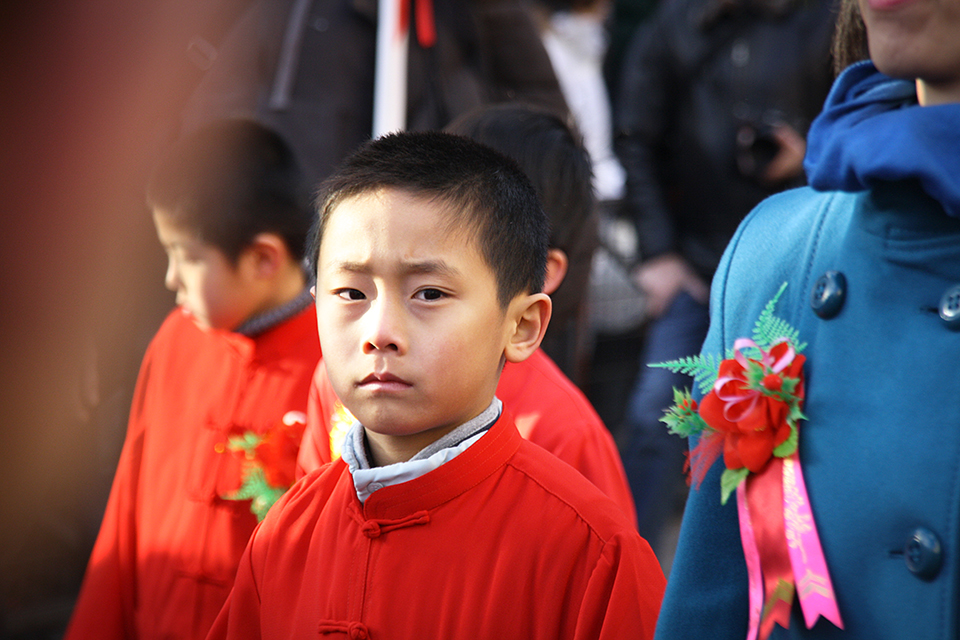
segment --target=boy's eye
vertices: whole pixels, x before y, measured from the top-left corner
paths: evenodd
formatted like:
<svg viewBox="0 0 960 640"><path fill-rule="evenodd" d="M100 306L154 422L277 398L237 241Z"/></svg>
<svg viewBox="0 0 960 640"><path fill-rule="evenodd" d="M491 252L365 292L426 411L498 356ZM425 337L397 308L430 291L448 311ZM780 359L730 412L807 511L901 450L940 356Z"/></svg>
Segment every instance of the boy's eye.
<svg viewBox="0 0 960 640"><path fill-rule="evenodd" d="M169 257L176 260L177 262L185 264L196 264L202 261L203 257L201 253L195 250L191 250L179 245L174 245L167 252Z"/></svg>
<svg viewBox="0 0 960 640"><path fill-rule="evenodd" d="M346 288L335 291L336 295L343 299L353 301L361 300L365 299L365 295L360 290L350 288Z"/></svg>
<svg viewBox="0 0 960 640"><path fill-rule="evenodd" d="M419 290L416 294L416 296L424 300L430 301L437 300L444 298L446 295L443 291L433 288L427 288Z"/></svg>

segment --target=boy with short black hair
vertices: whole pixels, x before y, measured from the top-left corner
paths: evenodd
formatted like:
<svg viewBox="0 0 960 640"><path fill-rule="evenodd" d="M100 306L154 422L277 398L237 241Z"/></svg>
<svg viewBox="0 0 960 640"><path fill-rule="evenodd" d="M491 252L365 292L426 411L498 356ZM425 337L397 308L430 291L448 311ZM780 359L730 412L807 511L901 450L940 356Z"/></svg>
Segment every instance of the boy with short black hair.
<svg viewBox="0 0 960 640"><path fill-rule="evenodd" d="M527 638L651 638L665 581L655 556L617 506L565 463L521 438L508 411L494 395L503 363L522 360L538 348L550 316L550 300L541 290L546 263L547 225L535 192L519 168L497 152L464 138L437 132L393 134L363 145L325 185L312 255L317 263L317 307L321 341L332 386L358 421L348 434L341 459L305 477L276 505L253 537L240 564L233 590L209 638L284 638L334 634L355 638Z"/></svg>
<svg viewBox="0 0 960 640"><path fill-rule="evenodd" d="M549 222L550 232L543 292L551 296L552 306L550 323L540 348L523 361L504 365L495 394L510 410L522 436L546 449L578 470L623 509L633 522L636 516L632 494L613 437L581 390L574 385L549 356L544 345L557 327L567 328L554 335L555 353L575 353L575 336L579 331L578 311L584 304L593 248L597 242L596 217L589 156L575 131L558 115L527 105L510 103L482 107L463 115L448 126L447 131L471 138L494 149L515 160L536 189ZM311 384L307 425L298 459L299 472L308 472L340 456L343 436L354 420L333 392L322 361Z"/></svg>
<svg viewBox="0 0 960 640"><path fill-rule="evenodd" d="M104 517L66 638L70 639L203 638L228 595L240 556L258 520L251 510L261 507L238 494L246 479L244 461L228 449L234 437L245 443L283 441L302 428L310 378L320 356L314 310L303 265L304 247L313 217L295 158L278 135L248 120L227 120L207 127L173 147L153 172L147 192L160 241L169 257L166 286L176 292L178 308L169 315L150 344L141 366L124 445ZM292 473L296 450L291 454L270 457L259 469L269 479Z"/></svg>

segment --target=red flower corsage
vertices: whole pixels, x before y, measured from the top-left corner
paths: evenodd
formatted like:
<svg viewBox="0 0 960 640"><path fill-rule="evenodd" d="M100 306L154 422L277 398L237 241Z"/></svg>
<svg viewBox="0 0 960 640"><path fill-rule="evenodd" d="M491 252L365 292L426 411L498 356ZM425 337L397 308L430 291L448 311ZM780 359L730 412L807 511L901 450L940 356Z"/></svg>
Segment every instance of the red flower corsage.
<svg viewBox="0 0 960 640"><path fill-rule="evenodd" d="M734 471L744 468L753 473L761 472L772 456L787 457L796 450L798 421L802 418L803 384L802 368L805 357L795 352L789 341L779 342L766 351L749 339L740 339L734 345L735 358L721 361L715 386L701 401L700 414L708 426L724 438L723 455L726 467ZM753 359L744 356L744 349L753 348L759 355Z"/></svg>
<svg viewBox="0 0 960 640"><path fill-rule="evenodd" d="M772 313L787 284L783 285L765 308L755 326L752 338L738 338L724 360L706 354L654 365L696 377L703 399L697 404L689 390L674 390L675 402L662 419L673 434L698 437L698 443L689 453L688 468L692 482L698 489L711 465L722 455L726 467L720 479L722 504L726 504L730 495L736 491L741 537L750 583L750 607L748 640L766 639L775 623L787 628L794 595L798 594L808 629L821 615L843 628L803 480L798 452L799 422L805 419L802 410L805 395L803 343L798 341L798 332Z"/></svg>
<svg viewBox="0 0 960 640"><path fill-rule="evenodd" d="M221 497L230 500L251 500L250 510L262 521L270 507L278 500L295 481L296 462L302 437L306 424L306 417L302 412L290 411L272 428L261 434L248 430L242 435L229 438L227 448L242 460L242 481L239 489Z"/></svg>

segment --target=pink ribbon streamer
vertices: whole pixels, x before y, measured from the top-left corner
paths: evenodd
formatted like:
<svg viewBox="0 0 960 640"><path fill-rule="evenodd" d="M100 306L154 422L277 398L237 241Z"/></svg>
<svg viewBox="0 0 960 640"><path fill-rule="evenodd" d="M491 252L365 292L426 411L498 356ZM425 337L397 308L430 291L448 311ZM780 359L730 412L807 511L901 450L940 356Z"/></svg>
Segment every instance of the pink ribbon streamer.
<svg viewBox="0 0 960 640"><path fill-rule="evenodd" d="M811 628L821 615L842 630L843 625L812 513L798 456L796 452L792 456L783 459L783 486L785 530L797 591L807 628Z"/></svg>
<svg viewBox="0 0 960 640"><path fill-rule="evenodd" d="M754 534L746 496L746 482L741 482L737 489L737 500L741 539L747 566L749 591L749 623L747 640L757 640L764 597L760 558Z"/></svg>
<svg viewBox="0 0 960 640"><path fill-rule="evenodd" d="M789 555L797 596L800 601L806 627L811 629L821 615L839 628L844 628L809 502L798 454L794 454L782 460L783 512L785 541ZM749 622L747 640L758 640L761 628L761 620L765 596L762 563L747 497L747 482L743 481L737 488L737 498L740 533L748 574L749 602Z"/></svg>

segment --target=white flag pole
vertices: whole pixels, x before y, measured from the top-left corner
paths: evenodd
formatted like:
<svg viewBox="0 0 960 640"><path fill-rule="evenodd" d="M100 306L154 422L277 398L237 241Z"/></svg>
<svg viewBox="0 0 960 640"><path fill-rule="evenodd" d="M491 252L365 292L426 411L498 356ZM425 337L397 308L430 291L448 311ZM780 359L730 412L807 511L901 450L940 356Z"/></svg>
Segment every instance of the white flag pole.
<svg viewBox="0 0 960 640"><path fill-rule="evenodd" d="M401 28L399 15L401 2L410 0L378 0L378 19L376 61L374 85L374 108L372 137L376 138L386 133L405 130L406 125L407 73L409 30L407 26Z"/></svg>

